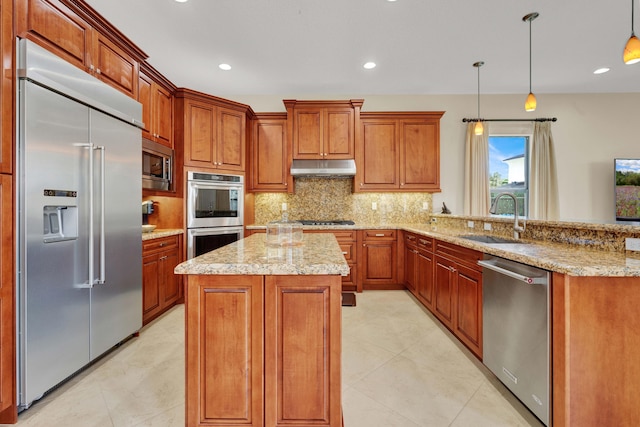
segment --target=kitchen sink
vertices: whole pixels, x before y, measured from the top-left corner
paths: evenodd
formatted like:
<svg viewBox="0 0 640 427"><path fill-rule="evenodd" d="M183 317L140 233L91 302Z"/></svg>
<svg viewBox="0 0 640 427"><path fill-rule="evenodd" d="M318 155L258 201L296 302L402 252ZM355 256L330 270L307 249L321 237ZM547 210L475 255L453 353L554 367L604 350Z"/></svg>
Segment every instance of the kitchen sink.
<svg viewBox="0 0 640 427"><path fill-rule="evenodd" d="M495 236L483 235L463 235L458 237L461 238L487 244L522 244L527 243L520 240L499 237Z"/></svg>

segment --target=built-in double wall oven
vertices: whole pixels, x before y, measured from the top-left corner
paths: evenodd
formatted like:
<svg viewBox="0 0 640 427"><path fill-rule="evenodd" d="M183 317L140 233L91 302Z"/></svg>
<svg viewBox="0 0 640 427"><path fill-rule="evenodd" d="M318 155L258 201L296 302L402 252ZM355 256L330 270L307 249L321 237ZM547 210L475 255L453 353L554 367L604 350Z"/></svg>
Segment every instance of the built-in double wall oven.
<svg viewBox="0 0 640 427"><path fill-rule="evenodd" d="M187 258L193 258L243 238L244 177L237 175L214 174L200 172L188 171L187 183Z"/></svg>

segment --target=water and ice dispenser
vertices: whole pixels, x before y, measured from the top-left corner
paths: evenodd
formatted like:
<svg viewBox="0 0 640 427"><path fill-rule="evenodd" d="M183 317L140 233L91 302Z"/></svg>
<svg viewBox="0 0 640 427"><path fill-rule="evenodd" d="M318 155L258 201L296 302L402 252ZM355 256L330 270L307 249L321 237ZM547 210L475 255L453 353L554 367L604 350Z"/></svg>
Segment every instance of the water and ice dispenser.
<svg viewBox="0 0 640 427"><path fill-rule="evenodd" d="M52 206L48 205L43 207L43 239L45 243L49 243L70 240L78 239L78 210L77 206Z"/></svg>

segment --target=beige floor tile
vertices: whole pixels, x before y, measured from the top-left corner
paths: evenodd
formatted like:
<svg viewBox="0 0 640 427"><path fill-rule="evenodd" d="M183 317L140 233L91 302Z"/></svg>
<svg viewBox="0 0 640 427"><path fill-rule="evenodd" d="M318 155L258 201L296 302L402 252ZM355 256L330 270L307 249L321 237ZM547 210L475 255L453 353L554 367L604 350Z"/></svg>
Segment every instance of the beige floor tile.
<svg viewBox="0 0 640 427"><path fill-rule="evenodd" d="M343 404L345 427L368 427L507 426L529 425L540 427L540 423L510 394L506 388L408 293L401 291L369 291L357 295L357 306L343 308ZM18 416L18 427L176 427L184 425L184 306L180 305L141 330L140 336L130 340Z"/></svg>
<svg viewBox="0 0 640 427"><path fill-rule="evenodd" d="M419 425L414 423L406 418L352 388L346 388L343 398L343 415L345 427L419 427Z"/></svg>

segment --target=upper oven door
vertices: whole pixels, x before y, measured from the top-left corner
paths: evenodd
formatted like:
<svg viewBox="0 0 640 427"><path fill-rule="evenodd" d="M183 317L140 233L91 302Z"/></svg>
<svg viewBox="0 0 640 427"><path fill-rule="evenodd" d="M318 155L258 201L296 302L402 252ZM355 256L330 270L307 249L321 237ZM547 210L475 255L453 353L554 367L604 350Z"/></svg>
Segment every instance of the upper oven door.
<svg viewBox="0 0 640 427"><path fill-rule="evenodd" d="M228 226L238 226L243 225L243 185L234 183L220 183L196 181L188 181L187 216L187 228L213 227Z"/></svg>

